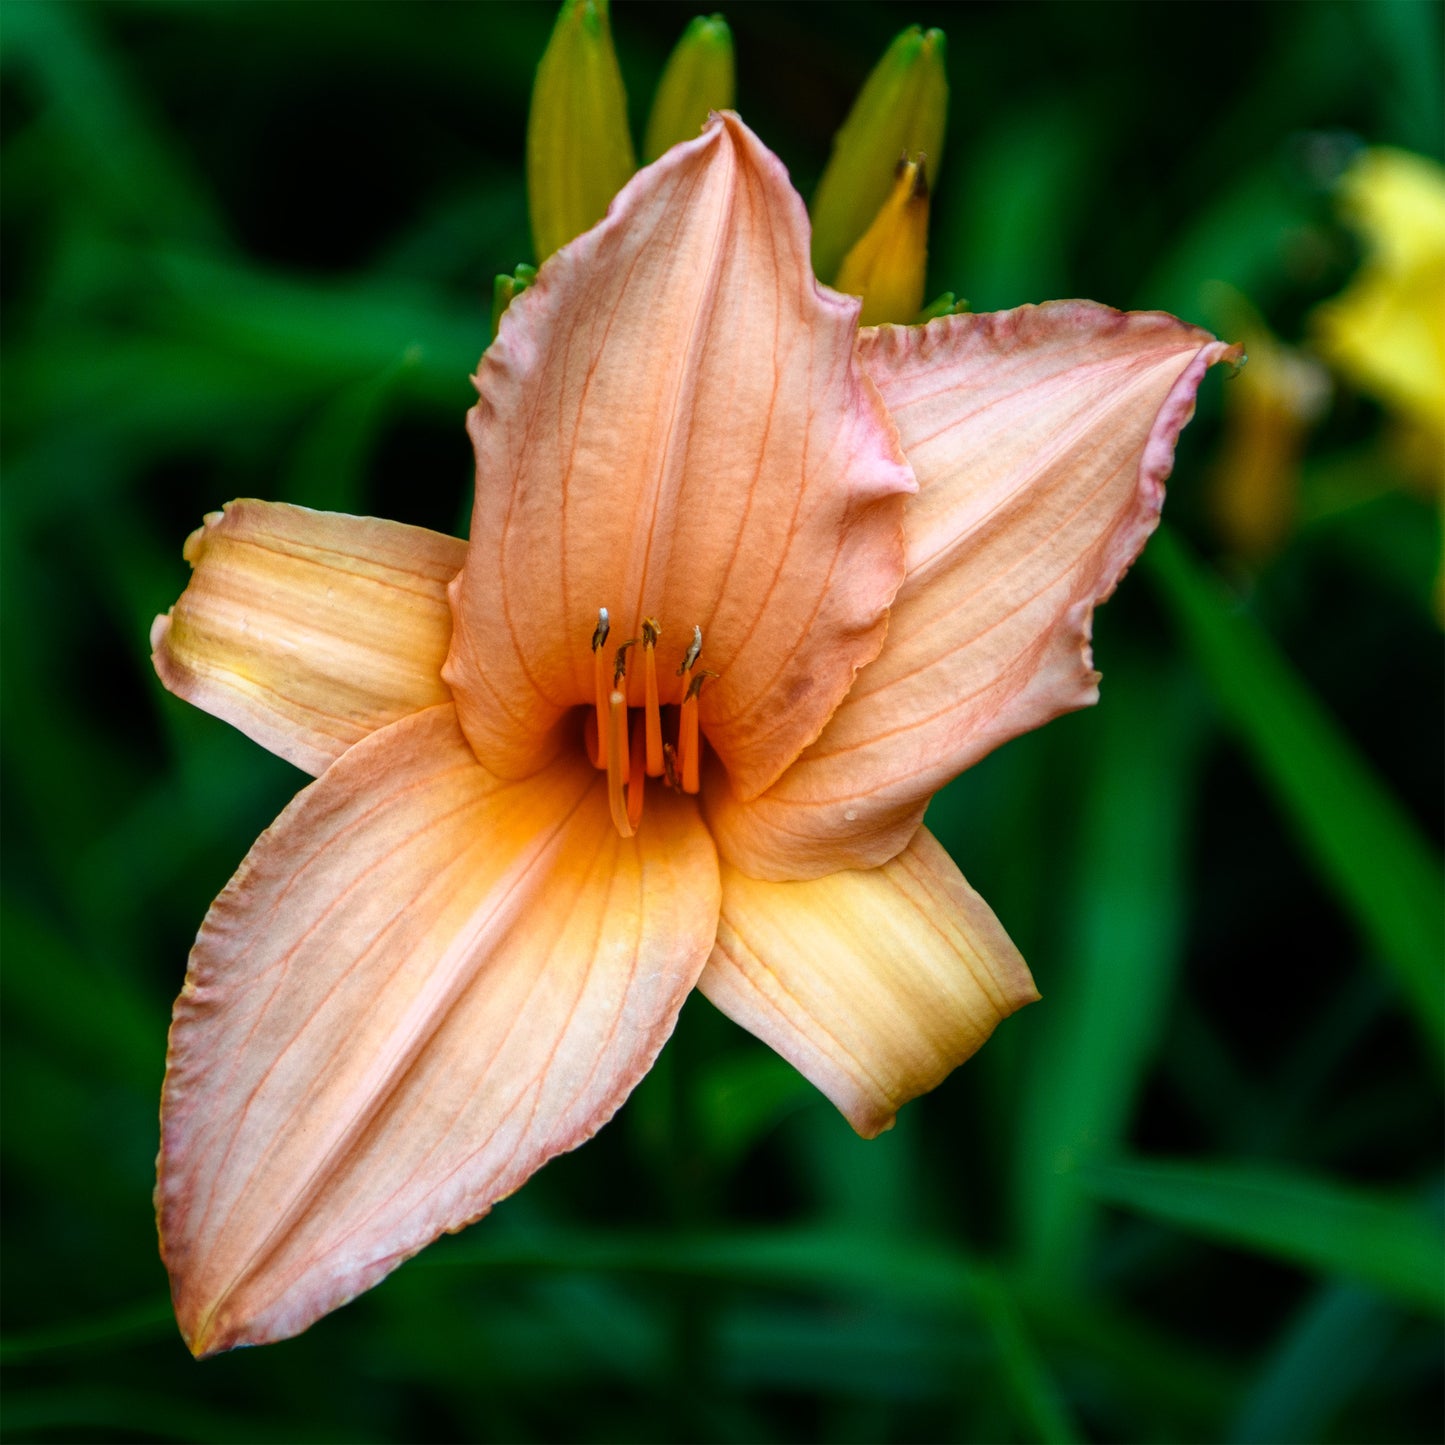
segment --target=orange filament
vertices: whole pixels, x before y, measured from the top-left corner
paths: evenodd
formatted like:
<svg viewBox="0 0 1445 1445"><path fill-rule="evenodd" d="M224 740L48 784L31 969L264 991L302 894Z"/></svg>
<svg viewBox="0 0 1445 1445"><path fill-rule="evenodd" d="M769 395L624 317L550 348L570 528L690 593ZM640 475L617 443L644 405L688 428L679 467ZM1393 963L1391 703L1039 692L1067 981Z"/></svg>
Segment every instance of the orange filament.
<svg viewBox="0 0 1445 1445"><path fill-rule="evenodd" d="M632 729L630 748L630 781L627 787L627 819L634 833L637 829L642 815L647 772L644 766L645 738L645 727L639 726Z"/></svg>
<svg viewBox="0 0 1445 1445"><path fill-rule="evenodd" d="M677 757L683 792L697 795L700 787L701 744L698 714L698 699L703 684L717 674L704 670L690 677L681 708Z"/></svg>
<svg viewBox="0 0 1445 1445"><path fill-rule="evenodd" d="M613 823L622 838L634 836L635 826L625 791L628 757L628 732L626 699L620 691L613 690L609 697L609 715L607 733L607 766L609 807ZM638 785L638 816L641 809L641 787Z"/></svg>
<svg viewBox="0 0 1445 1445"><path fill-rule="evenodd" d="M696 693L689 692L681 706L678 752L683 792L696 795L700 788L700 737L698 723L698 705Z"/></svg>
<svg viewBox="0 0 1445 1445"><path fill-rule="evenodd" d="M664 775L662 735L656 660L656 644L661 628L655 619L648 618L642 622L642 642L644 650L645 718L645 770L648 776L657 777Z"/></svg>

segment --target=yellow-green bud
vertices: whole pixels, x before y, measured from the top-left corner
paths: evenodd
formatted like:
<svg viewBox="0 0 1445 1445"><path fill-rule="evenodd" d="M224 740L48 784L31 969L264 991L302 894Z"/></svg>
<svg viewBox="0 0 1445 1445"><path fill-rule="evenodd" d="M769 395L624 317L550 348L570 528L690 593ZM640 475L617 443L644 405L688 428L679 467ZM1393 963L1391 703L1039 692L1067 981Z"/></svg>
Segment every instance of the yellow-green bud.
<svg viewBox="0 0 1445 1445"><path fill-rule="evenodd" d="M527 181L533 239L538 263L601 219L615 194L635 172L636 162L627 121L625 92L612 41L606 0L564 0L550 40L539 66L534 84L527 134Z"/></svg>
<svg viewBox="0 0 1445 1445"><path fill-rule="evenodd" d="M844 258L834 283L837 289L864 299L859 325L870 326L887 322L908 323L917 319L923 305L927 253L928 191L924 162L920 156L899 162L893 187L871 225Z"/></svg>
<svg viewBox="0 0 1445 1445"><path fill-rule="evenodd" d="M697 136L710 111L732 108L735 91L734 51L731 32L720 14L709 17L698 16L689 24L669 58L659 82L645 134L643 153L645 162L654 161L671 146Z"/></svg>
<svg viewBox="0 0 1445 1445"><path fill-rule="evenodd" d="M942 31L914 26L899 35L867 78L847 118L835 137L832 154L816 191L812 204L814 269L822 279L832 280L844 258L873 222L893 187L899 156L923 153L930 176L938 176L947 116L948 88L945 67L945 39Z"/></svg>

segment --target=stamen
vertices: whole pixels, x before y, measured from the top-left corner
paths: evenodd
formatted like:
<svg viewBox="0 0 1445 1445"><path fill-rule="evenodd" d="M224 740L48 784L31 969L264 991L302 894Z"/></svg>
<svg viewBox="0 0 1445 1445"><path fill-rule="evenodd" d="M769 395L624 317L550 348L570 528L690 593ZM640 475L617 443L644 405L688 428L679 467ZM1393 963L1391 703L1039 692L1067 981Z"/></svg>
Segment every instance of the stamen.
<svg viewBox="0 0 1445 1445"><path fill-rule="evenodd" d="M647 618L642 622L642 642L644 650L645 716L645 769L649 776L660 777L663 773L661 722L656 661L656 643L661 631L660 625L655 619Z"/></svg>
<svg viewBox="0 0 1445 1445"><path fill-rule="evenodd" d="M599 620L593 634L591 643L594 659L595 730L596 736L595 748L588 748L594 766L600 769L607 767L606 748L609 689L607 685L604 646L610 630L610 620L607 608L603 607L599 609Z"/></svg>
<svg viewBox="0 0 1445 1445"><path fill-rule="evenodd" d="M628 662L627 655L630 649L637 645L639 639L632 638L620 643L615 653L613 676L613 688L617 688L623 681L626 675Z"/></svg>
<svg viewBox="0 0 1445 1445"><path fill-rule="evenodd" d="M718 675L706 669L692 677L681 707L678 752L683 792L696 795L700 789L701 741L698 716L698 699L703 683Z"/></svg>
<svg viewBox="0 0 1445 1445"><path fill-rule="evenodd" d="M620 689L624 698L621 716L622 733L622 780L624 784L630 780L630 754L627 744L627 711L625 697L625 689L629 650L637 644L638 639L632 638L619 644L615 654L612 685L612 696L616 696ZM615 726L615 711L614 720L609 726Z"/></svg>
<svg viewBox="0 0 1445 1445"><path fill-rule="evenodd" d="M666 784L672 791L676 792L680 790L680 783L677 767L677 754L676 749L672 743L664 742L663 747L664 768Z"/></svg>
<svg viewBox="0 0 1445 1445"><path fill-rule="evenodd" d="M625 696L615 689L609 696L609 721L607 735L607 766L609 807L613 824L624 839L633 836L635 829L629 815L628 801L624 794L628 747L627 711Z"/></svg>
<svg viewBox="0 0 1445 1445"><path fill-rule="evenodd" d="M627 787L627 817L633 832L637 830L643 810L646 776L644 763L645 743L645 727L640 725L632 730L630 750L630 780Z"/></svg>

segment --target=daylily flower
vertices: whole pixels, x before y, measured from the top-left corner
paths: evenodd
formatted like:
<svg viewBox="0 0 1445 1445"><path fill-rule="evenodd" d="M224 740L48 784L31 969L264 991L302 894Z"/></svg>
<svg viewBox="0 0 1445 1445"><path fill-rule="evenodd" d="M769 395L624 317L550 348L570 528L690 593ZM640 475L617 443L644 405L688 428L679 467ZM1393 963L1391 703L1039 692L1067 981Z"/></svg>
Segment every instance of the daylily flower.
<svg viewBox="0 0 1445 1445"><path fill-rule="evenodd" d="M1155 525L1175 442L1204 372L1227 348L1174 318L1070 302L858 332L858 303L814 282L805 212L781 165L736 117L726 114L629 181L601 223L553 255L511 305L475 376L476 501L469 543L398 524L242 501L211 517L187 545L193 580L152 638L163 682L317 776L252 850L203 923L174 1019L164 1100L157 1209L179 1324L196 1354L287 1337L367 1288L432 1239L482 1216L544 1163L595 1133L649 1068L693 986L801 1068L866 1136L887 1127L902 1102L934 1086L1036 991L1005 931L920 822L932 792L1001 741L1096 699L1089 620Z"/></svg>

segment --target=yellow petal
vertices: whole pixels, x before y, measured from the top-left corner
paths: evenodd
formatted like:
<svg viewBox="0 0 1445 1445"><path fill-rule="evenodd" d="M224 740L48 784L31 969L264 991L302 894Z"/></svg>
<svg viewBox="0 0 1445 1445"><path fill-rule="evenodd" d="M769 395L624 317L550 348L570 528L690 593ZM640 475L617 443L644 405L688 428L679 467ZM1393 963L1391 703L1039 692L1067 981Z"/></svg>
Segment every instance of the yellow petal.
<svg viewBox="0 0 1445 1445"><path fill-rule="evenodd" d="M864 301L859 323L864 326L915 321L922 309L925 290L929 204L926 163L920 156L899 163L895 184L869 229L846 255L834 284L839 291L859 296Z"/></svg>
<svg viewBox="0 0 1445 1445"><path fill-rule="evenodd" d="M870 1138L890 1126L900 1105L933 1088L983 1044L1000 1020L1038 997L1030 973L1000 923L928 831L920 829L904 851L881 868L841 873L807 882L771 883L752 880L725 864L719 938L698 987L718 1008L773 1047L831 1099L860 1134Z"/></svg>
<svg viewBox="0 0 1445 1445"><path fill-rule="evenodd" d="M320 774L340 753L379 727L450 698L440 675L452 632L446 589L465 556L465 544L454 538L394 522L311 511L298 507L244 499L210 516L186 544L185 555L195 570L177 605L153 624L151 641L156 672L173 693L238 727L251 738L312 774Z"/></svg>
<svg viewBox="0 0 1445 1445"><path fill-rule="evenodd" d="M697 17L690 23L668 61L658 85L645 136L644 158L649 163L659 158L672 145L695 138L711 112L730 109L733 105L735 84L733 43L730 30L720 15Z"/></svg>
<svg viewBox="0 0 1445 1445"><path fill-rule="evenodd" d="M908 567L881 655L863 671L821 735L768 793L744 803L721 788L705 789L709 821L723 855L754 876L792 879L881 863L907 842L933 792L1000 743L1098 698L1089 640L1093 607L1108 596L1157 523L1177 435L1193 413L1194 394L1209 365L1236 354L1207 334L1160 313L1121 313L1088 302L1058 302L1001 313L945 317L918 328L887 327L859 334L860 352L890 411L921 488L905 510Z"/></svg>
<svg viewBox="0 0 1445 1445"><path fill-rule="evenodd" d="M611 37L607 0L564 0L553 33L536 73L527 131L527 183L532 230L538 264L601 219L613 197L637 168L627 120L626 96Z"/></svg>
<svg viewBox="0 0 1445 1445"><path fill-rule="evenodd" d="M610 1117L655 1058L708 955L720 896L715 854L691 804L668 794L650 803L647 829L625 842L612 827L602 779L577 753L521 784L501 784L475 763L448 704L408 718L360 743L299 797L256 845L206 917L174 1016L164 1097L157 1197L162 1243L180 1328L197 1355L287 1337L369 1287L438 1235L477 1219L551 1157L586 1140Z"/></svg>
<svg viewBox="0 0 1445 1445"><path fill-rule="evenodd" d="M814 268L823 280L832 281L844 257L868 228L892 190L895 169L901 156L923 153L931 176L940 175L948 100L944 32L911 27L897 36L861 88L852 110L835 137L832 153L812 203Z"/></svg>
<svg viewBox="0 0 1445 1445"><path fill-rule="evenodd" d="M819 732L856 674L880 649L903 565L902 504L915 485L887 416L857 358L856 303L817 286L808 263L806 217L781 165L731 113L636 176L604 222L555 257L511 305L475 379L480 399L469 417L479 476L467 562L453 589L455 635L446 670L466 733L483 764L504 776L523 776L555 752L568 711L596 697L591 635L605 606L616 639L639 637L644 618L657 619L663 705L683 701L677 670L696 626L703 635L700 667L719 674L700 695L701 726L744 796L766 788ZM632 705L643 705L641 669L632 670Z"/></svg>
<svg viewBox="0 0 1445 1445"><path fill-rule="evenodd" d="M1341 187L1343 212L1360 233L1365 253L1358 275L1339 296L1315 309L1312 320L1319 348L1344 376L1402 417L1422 428L1431 440L1436 481L1442 480L1441 448L1445 443L1445 167L1406 152L1384 148L1367 151L1347 174Z"/></svg>

